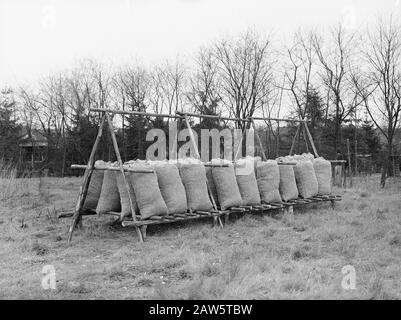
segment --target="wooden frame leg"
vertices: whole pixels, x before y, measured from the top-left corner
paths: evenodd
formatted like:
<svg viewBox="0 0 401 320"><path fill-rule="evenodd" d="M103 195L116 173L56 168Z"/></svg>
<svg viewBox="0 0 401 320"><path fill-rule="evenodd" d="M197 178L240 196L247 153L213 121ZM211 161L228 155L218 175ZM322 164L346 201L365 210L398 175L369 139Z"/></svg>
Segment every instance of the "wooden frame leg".
<svg viewBox="0 0 401 320"><path fill-rule="evenodd" d="M141 231L142 238L141 242L145 242L143 241L146 239L146 235L147 225L144 225L140 227L140 233Z"/></svg>
<svg viewBox="0 0 401 320"><path fill-rule="evenodd" d="M336 206L335 200L331 200L330 203L331 201L331 208L334 209L335 209L335 204Z"/></svg>
<svg viewBox="0 0 401 320"><path fill-rule="evenodd" d="M261 150L261 153L263 161L267 161L268 160L266 156L265 150L264 150L262 142L260 137L256 129L256 126L254 122L253 118L248 119L250 120L252 126L258 142L259 146Z"/></svg>
<svg viewBox="0 0 401 320"><path fill-rule="evenodd" d="M103 115L100 124L97 136L89 158L87 167L84 174L82 185L81 185L74 213L72 217L71 223L69 229L67 242L70 243L72 239L72 235L77 223L82 226L81 210L82 210L87 194L88 189L91 178L92 173L94 169L94 165L95 161L94 162L96 152L102 135L104 123L107 116Z"/></svg>
<svg viewBox="0 0 401 320"><path fill-rule="evenodd" d="M297 138L299 134L301 129L302 123L299 123L298 128L297 126L297 130L293 138L289 154L291 156L293 153L295 147L296 141Z"/></svg>
<svg viewBox="0 0 401 320"><path fill-rule="evenodd" d="M110 134L111 136L114 149L119 165L120 171L122 175L124 181L125 187L127 191L129 199L130 207L132 215L134 221L136 221L135 209L128 181L127 180L124 170L123 164L119 150L117 141L112 123L112 122L108 113L104 113L107 120ZM144 237L141 230L142 226L141 227L135 226L138 236L141 243L144 242ZM120 220L122 221L124 217L123 218L123 213L121 213ZM146 234L146 226L144 226L145 228L145 236Z"/></svg>
<svg viewBox="0 0 401 320"><path fill-rule="evenodd" d="M308 126L306 122L303 122L304 126L305 129L310 142L314 153L315 157L319 157L319 155L317 151L316 147L314 143L313 138L309 130Z"/></svg>
<svg viewBox="0 0 401 320"><path fill-rule="evenodd" d="M224 226L222 222L220 215L218 218L219 226L222 228L224 228Z"/></svg>
<svg viewBox="0 0 401 320"><path fill-rule="evenodd" d="M135 229L137 233L139 240L140 243L143 243L144 241L142 233L140 229L140 227L136 226L135 225Z"/></svg>

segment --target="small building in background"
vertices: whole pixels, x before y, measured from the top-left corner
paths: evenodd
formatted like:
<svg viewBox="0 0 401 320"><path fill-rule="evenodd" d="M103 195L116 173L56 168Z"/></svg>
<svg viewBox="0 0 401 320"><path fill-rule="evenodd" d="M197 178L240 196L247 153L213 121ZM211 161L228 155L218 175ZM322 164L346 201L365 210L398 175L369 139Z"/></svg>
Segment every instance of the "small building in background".
<svg viewBox="0 0 401 320"><path fill-rule="evenodd" d="M42 170L45 163L46 155L48 148L48 139L39 131L35 129L28 131L24 128L20 136L18 144L20 152L20 163L25 171L29 171L33 174Z"/></svg>

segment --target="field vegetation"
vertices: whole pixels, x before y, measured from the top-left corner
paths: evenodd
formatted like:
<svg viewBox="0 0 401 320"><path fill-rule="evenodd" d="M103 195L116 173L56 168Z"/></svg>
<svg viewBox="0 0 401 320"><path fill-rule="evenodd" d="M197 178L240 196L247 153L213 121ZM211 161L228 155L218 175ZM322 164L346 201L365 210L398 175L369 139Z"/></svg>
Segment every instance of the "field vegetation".
<svg viewBox="0 0 401 320"><path fill-rule="evenodd" d="M311 205L288 214L278 212L274 214L238 216L222 229L212 227L209 221L184 223L148 228L148 237L146 243L140 244L133 228L111 227L110 218L105 216L84 218L84 228L76 230L71 245L66 240L70 219L57 219L58 213L74 207L80 181L80 178L44 178L16 179L11 171L5 175L3 170L0 187L0 299L28 298L33 299L219 299L396 299L401 298L401 251L400 180L390 179L384 190L379 186L379 175L354 180L354 187L344 191L337 188L336 193L344 193L343 199L334 210L327 204ZM44 290L41 285L44 265L54 265L56 272L56 290ZM344 290L341 285L343 277L342 267L352 265L356 271L356 290Z"/></svg>

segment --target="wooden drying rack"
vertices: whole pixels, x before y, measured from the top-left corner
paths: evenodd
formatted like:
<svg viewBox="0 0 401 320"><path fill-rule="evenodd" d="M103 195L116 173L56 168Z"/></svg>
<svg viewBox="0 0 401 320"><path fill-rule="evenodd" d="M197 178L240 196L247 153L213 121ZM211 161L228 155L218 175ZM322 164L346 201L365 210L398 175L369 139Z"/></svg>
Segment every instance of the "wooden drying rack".
<svg viewBox="0 0 401 320"><path fill-rule="evenodd" d="M153 170L140 170L128 167L123 164L117 142L110 114L128 114L142 116L170 118L184 120L189 131L190 140L194 148L196 157L200 160L200 155L188 117L208 118L248 123L248 129L252 126L261 149L262 158L265 162L267 160L262 143L255 126L255 120L267 120L291 122L299 123L296 134L293 139L290 153L291 155L295 144L295 140L301 129L303 124L306 131L316 157L318 157L317 151L307 125L308 120L300 119L289 119L269 118L251 117L244 119L238 118L224 117L212 115L202 115L191 113L176 112L176 114L161 114L133 111L124 111L107 109L91 108L89 112L97 112L101 113L99 129L87 165L72 165L71 167L75 169L85 169L82 183L80 187L76 205L73 213L64 213L58 217L72 217L68 234L68 242L71 241L73 232L76 226L82 227L82 217L88 215L94 215L97 213L92 209L84 209L83 206L86 198L91 177L94 170L105 170L120 171L123 177L124 185L127 190L131 212L135 213L133 200L130 192L129 184L126 177L126 172L130 172L153 173ZM214 209L209 212L201 211L194 212L190 211L184 214L180 214L161 216L154 216L147 219L143 220L140 215L133 214L131 219L118 212L108 212L108 214L118 217L116 221L122 224L122 226L134 226L138 235L140 242L143 242L146 235L146 229L148 225L160 224L211 217L214 225L219 225L223 227L221 216L227 222L231 213L253 213L262 212L270 210L287 210L292 212L294 206L302 205L315 202L330 201L333 207L336 201L340 201L342 197L332 195L322 196L318 196L308 199L299 199L281 203L277 203L263 204L255 206L243 206L222 210L217 206L210 189L209 183L207 181L208 192ZM95 167L95 155L101 138L106 121L107 123L118 165L113 167ZM206 166L226 166L228 165L214 164L207 163ZM234 158L237 159L239 154L240 148L238 148ZM279 165L293 165L296 163L279 163ZM240 141L242 143L245 133L245 129Z"/></svg>

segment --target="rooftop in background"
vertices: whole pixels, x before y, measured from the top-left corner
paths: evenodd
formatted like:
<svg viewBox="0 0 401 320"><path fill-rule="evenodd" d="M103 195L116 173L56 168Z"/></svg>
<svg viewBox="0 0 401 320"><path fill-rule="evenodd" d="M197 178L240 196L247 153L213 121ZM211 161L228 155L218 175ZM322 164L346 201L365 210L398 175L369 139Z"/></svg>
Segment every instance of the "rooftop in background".
<svg viewBox="0 0 401 320"><path fill-rule="evenodd" d="M40 131L36 129L32 129L30 133L29 133L25 127L21 131L18 145L23 148L24 147L47 147L48 145L48 140Z"/></svg>

